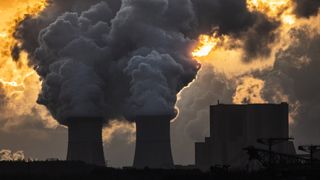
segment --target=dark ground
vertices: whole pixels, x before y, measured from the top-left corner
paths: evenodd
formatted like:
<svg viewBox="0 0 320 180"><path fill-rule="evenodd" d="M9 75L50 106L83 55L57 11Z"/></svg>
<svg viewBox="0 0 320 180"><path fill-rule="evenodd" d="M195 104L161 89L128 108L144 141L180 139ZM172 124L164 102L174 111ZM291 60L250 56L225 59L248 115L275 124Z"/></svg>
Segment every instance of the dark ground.
<svg viewBox="0 0 320 180"><path fill-rule="evenodd" d="M118 169L102 167L98 167L79 162L51 161L45 162L0 162L0 180L30 179L33 180L58 180L63 179L92 180L97 179L120 180L168 180L172 179L183 180L210 180L214 179L219 180L245 180L249 179L266 180L271 180L275 179L284 180L293 180L297 179L299 180L320 179L320 168L285 168L281 170L265 170L253 173L249 173L242 171L228 171L216 168L212 168L211 171L205 172L195 169L174 169L170 170L158 169L150 169L146 168L142 170L138 170L130 168Z"/></svg>

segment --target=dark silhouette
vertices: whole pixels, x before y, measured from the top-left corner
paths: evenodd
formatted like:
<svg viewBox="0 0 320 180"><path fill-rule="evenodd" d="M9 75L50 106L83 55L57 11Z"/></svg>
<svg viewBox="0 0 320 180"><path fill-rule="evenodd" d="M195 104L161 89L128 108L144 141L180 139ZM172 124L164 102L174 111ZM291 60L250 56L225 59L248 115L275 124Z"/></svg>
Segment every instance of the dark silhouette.
<svg viewBox="0 0 320 180"><path fill-rule="evenodd" d="M222 104L214 105L210 107L210 137L206 138L204 143L196 143L195 149L196 151L195 160L197 168L208 169L212 166L217 165L231 165L231 168L245 168L247 165L249 157L243 149L244 147L253 146L263 149L267 149L268 148L256 141L259 137L261 142L266 139L282 139L279 143L272 145L273 151L281 153L291 154L295 154L294 143L289 141L288 114L288 103L282 103L280 104L248 104L244 105ZM287 141L283 141L284 138Z"/></svg>
<svg viewBox="0 0 320 180"><path fill-rule="evenodd" d="M274 156L272 154L273 150L272 147L278 144L284 143L295 139L293 138L258 138L256 142L267 146L268 147L269 155L269 165L267 166L271 166L275 163L273 163L274 159Z"/></svg>
<svg viewBox="0 0 320 180"><path fill-rule="evenodd" d="M88 118L80 117L74 117L68 119L66 124L68 127L68 147L67 160L72 161L83 161L87 163L101 166L105 166L105 162L104 157L102 141L102 134L103 118L86 117Z"/></svg>
<svg viewBox="0 0 320 180"><path fill-rule="evenodd" d="M320 152L320 145L302 145L298 147L299 150L309 153L309 161L311 166L313 166L315 160L318 160L319 162L319 158L315 158L314 155L316 153Z"/></svg>
<svg viewBox="0 0 320 180"><path fill-rule="evenodd" d="M244 171L229 171L227 166L217 166L213 167L208 171L203 172L197 169L171 169L149 169L151 168L137 169L131 168L117 169L91 165L81 162L55 161L46 161L42 162L0 162L0 180L10 180L21 179L25 180L29 179L36 180L69 180L73 179L80 180L93 180L97 179L118 180L171 180L169 179L178 180L213 180L211 179L220 180L248 180L252 179L261 180L275 180L273 179L286 180L305 179L307 180L320 178L320 166L315 166L311 169L297 168L289 169L285 169L274 171L269 171L263 170L251 173Z"/></svg>
<svg viewBox="0 0 320 180"><path fill-rule="evenodd" d="M0 180L24 179L41 180L79 179L138 180L165 180L170 179L197 180L226 179L230 180L255 179L264 180L277 179L281 180L304 179L320 179L320 160L313 158L313 153L317 152L320 146L300 146L300 149L309 152L311 156L297 155L292 151L293 145L288 136L288 106L285 102L281 104L224 105L211 106L211 123L215 123L211 128L211 137L207 138L205 143L196 143L196 166L191 165L187 166L174 165L171 152L170 141L170 120L174 117L165 115L159 116L136 116L137 134L136 150L134 162L134 167L119 169L105 167L101 140L102 118L72 118L68 119L69 134L68 161L58 161L54 158L49 161L14 161L0 162ZM259 162L263 168L255 169L247 165L251 162ZM240 158L246 168L236 168L232 167ZM242 148L248 143L248 147ZM218 142L219 146L213 145Z"/></svg>
<svg viewBox="0 0 320 180"><path fill-rule="evenodd" d="M136 117L136 126L137 130L136 137L136 145L134 161L134 168L142 168L146 167L155 168L173 168L174 165L172 156L170 140L170 120L174 117L169 115L160 115L156 116L140 116Z"/></svg>

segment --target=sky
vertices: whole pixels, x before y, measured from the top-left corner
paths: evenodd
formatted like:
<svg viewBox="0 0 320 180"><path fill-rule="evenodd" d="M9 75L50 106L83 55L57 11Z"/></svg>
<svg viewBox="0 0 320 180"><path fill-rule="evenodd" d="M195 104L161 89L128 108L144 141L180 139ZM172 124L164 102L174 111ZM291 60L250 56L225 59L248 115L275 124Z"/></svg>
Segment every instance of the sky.
<svg viewBox="0 0 320 180"><path fill-rule="evenodd" d="M0 0L0 149L7 149L34 159L56 158L65 159L67 146L67 130L65 117L70 115L89 116L93 114L82 114L85 109L106 119L103 135L105 156L109 165L116 167L130 166L133 161L135 142L135 126L131 118L139 114L177 113L176 117L171 123L171 135L173 154L176 164L194 164L194 142L203 141L209 134L209 106L218 102L242 104L249 103L280 103L286 100L290 105L290 135L294 136L296 145L314 143L320 143L320 81L317 77L320 73L320 26L319 1L315 0L187 0L172 1L160 0L123 0L121 7L119 1L111 0L98 1L74 0L66 2L59 0L46 1Z"/></svg>

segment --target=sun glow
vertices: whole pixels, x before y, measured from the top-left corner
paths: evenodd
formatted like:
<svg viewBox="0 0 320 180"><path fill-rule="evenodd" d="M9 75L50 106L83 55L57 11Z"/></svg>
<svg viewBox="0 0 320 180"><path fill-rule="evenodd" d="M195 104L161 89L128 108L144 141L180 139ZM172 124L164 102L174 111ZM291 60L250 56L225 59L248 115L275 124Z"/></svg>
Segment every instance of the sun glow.
<svg viewBox="0 0 320 180"><path fill-rule="evenodd" d="M204 34L199 36L198 41L193 51L192 52L192 56L198 60L209 55L211 52L219 48L225 43L229 40L229 37L224 35L218 35L218 33L216 32L211 35Z"/></svg>
<svg viewBox="0 0 320 180"><path fill-rule="evenodd" d="M11 54L12 49L19 43L13 36L17 25L23 20L26 15L36 16L37 14L45 8L46 4L46 0L30 2L26 4L19 4L19 6L16 13L4 23L0 27L0 38L2 42L0 45L0 82L2 90L7 91L11 91L9 90L13 88L6 88L9 86L15 87L19 85L23 86L25 80L33 75L33 69L28 66L27 57L26 53L23 53L18 61L13 61ZM34 78L38 78L35 75ZM9 93L4 95L11 94Z"/></svg>
<svg viewBox="0 0 320 180"><path fill-rule="evenodd" d="M236 91L233 97L233 103L237 104L256 103L266 103L262 96L262 91L265 85L265 83L263 80L255 78L250 76L245 76L247 77L242 77L239 81L238 79Z"/></svg>
<svg viewBox="0 0 320 180"><path fill-rule="evenodd" d="M0 129L8 129L7 126L14 125L16 117L26 114L32 114L32 111L36 110L40 116L46 117L43 119L50 120L50 124L54 122L47 116L47 111L42 106L35 104L41 87L39 77L32 68L28 64L28 56L26 52L21 52L19 59L15 60L11 57L13 48L20 45L20 42L14 38L14 35L16 28L23 19L27 16L37 16L47 5L47 0L35 0L19 1L1 0L0 5L0 13L1 17L0 24L0 41L1 39L0 48L0 97L4 102L0 108L3 110L1 113L3 119L11 119ZM48 127L51 126L47 122Z"/></svg>
<svg viewBox="0 0 320 180"><path fill-rule="evenodd" d="M297 20L293 12L295 5L292 0L247 0L247 9L251 12L257 12L265 15L269 20L273 21L277 21L282 22L278 30L282 34L287 34L287 31L291 28L296 24ZM227 35L221 35L216 32L211 35L203 34L199 36L198 41L195 47L192 52L193 58L200 62L207 61L213 57L214 52L220 53L217 51L225 52L229 50L226 46L230 46L237 47L241 46L241 42L236 42L237 40ZM242 54L239 50L238 54ZM232 49L231 52L235 52ZM227 53L225 56L229 56Z"/></svg>
<svg viewBox="0 0 320 180"><path fill-rule="evenodd" d="M6 38L7 36L8 35L4 32L0 32L0 38Z"/></svg>
<svg viewBox="0 0 320 180"><path fill-rule="evenodd" d="M198 44L194 51L192 53L193 57L203 57L208 55L217 45L219 41L219 38L216 38L214 34L214 36L205 35L201 35L199 38Z"/></svg>
<svg viewBox="0 0 320 180"><path fill-rule="evenodd" d="M270 68L272 68L275 54L270 55L270 57L257 57L256 60L249 63L244 63L242 57L244 57L243 45L243 41L227 35L222 35L214 32L212 35L208 35L204 34L199 36L198 41L192 52L192 57L202 64L210 64L216 72L224 74L228 79L236 80L236 91L233 97L233 103L239 104L246 103L264 103L266 102L262 96L262 92L264 88L264 81L250 76L242 76L255 70L260 70ZM263 14L270 22L280 22L278 29L276 30L281 40L286 38L290 29L298 24L298 20L293 12L295 5L292 0L246 0L248 12ZM283 47L287 41L283 40L284 41L278 41L272 44L272 50Z"/></svg>
<svg viewBox="0 0 320 180"><path fill-rule="evenodd" d="M280 21L285 24L291 25L295 23L296 19L294 15L292 13L294 5L292 0L247 0L247 6L248 10L252 12L256 11L265 14L267 17Z"/></svg>

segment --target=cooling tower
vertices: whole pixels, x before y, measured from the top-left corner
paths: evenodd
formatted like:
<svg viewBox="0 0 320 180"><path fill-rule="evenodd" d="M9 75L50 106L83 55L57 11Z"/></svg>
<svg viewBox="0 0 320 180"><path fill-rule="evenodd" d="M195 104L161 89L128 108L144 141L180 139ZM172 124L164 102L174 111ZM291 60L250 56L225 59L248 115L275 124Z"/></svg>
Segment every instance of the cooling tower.
<svg viewBox="0 0 320 180"><path fill-rule="evenodd" d="M146 167L153 168L173 168L173 160L171 151L170 136L170 120L174 117L167 115L160 115L158 116L140 116L136 117L136 142L134 162L133 166L136 168L142 168Z"/></svg>
<svg viewBox="0 0 320 180"><path fill-rule="evenodd" d="M105 166L104 154L103 149L102 138L102 134L103 118L78 118L70 118L65 122L69 122L66 124L68 127L68 147L67 160L72 161L81 161L85 162L89 164L93 164L101 166Z"/></svg>

